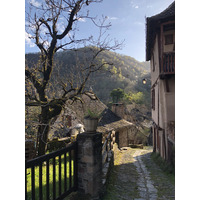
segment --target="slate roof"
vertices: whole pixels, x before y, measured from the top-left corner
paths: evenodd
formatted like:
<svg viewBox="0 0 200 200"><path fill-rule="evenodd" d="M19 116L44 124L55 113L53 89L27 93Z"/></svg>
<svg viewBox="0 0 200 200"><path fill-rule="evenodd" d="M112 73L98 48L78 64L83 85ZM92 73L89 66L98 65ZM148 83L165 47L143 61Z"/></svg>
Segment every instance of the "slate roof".
<svg viewBox="0 0 200 200"><path fill-rule="evenodd" d="M132 127L134 126L133 123L127 121L123 119L121 119L121 120L113 122L109 124L105 124L104 126L98 126L97 128L97 132L100 132L104 134L109 132L110 131L114 130L116 131L121 130L125 128Z"/></svg>
<svg viewBox="0 0 200 200"><path fill-rule="evenodd" d="M71 109L75 112L77 118L81 121L83 122L84 117L87 113L89 108L92 112L100 113L106 109L107 109L107 106L101 102L102 101L95 99L97 100L91 100L88 96L84 95L83 94L82 99L84 103L82 104L78 101L74 102L71 106L70 104L70 100L66 106Z"/></svg>
<svg viewBox="0 0 200 200"><path fill-rule="evenodd" d="M114 113L104 104L99 100L91 100L88 96L84 95L83 94L82 99L84 102L84 104L81 104L80 101L74 102L71 106L69 101L68 103L65 107L65 114L67 115L71 115L72 117L72 128L78 123L84 124L83 123L83 118L89 108L93 111L95 110L97 112L102 112L102 116L98 124L97 132L98 131L99 132L106 133L112 130L117 130L126 127L133 126L133 124L121 118ZM62 118L60 115L59 117L56 121L54 129L51 130L51 136L59 127L59 121L61 124Z"/></svg>
<svg viewBox="0 0 200 200"><path fill-rule="evenodd" d="M98 112L102 112L102 116L98 124L97 131L99 132L106 133L112 130L118 130L126 127L133 126L133 124L125 120L118 116L114 113L104 104L99 100L92 100L88 97L87 96L83 96L84 104L85 105L81 105L78 101L71 106L71 108L76 114L77 118L78 118L83 122L84 115L84 111L82 110L87 110L88 108L92 110L96 110ZM82 106L83 106L85 107L83 108Z"/></svg>
<svg viewBox="0 0 200 200"><path fill-rule="evenodd" d="M175 2L173 2L170 6L160 13L151 17L147 17L146 20L146 61L149 61L151 58L151 49L153 48L155 37L156 30L161 22L163 23L163 22L171 20L175 20Z"/></svg>
<svg viewBox="0 0 200 200"><path fill-rule="evenodd" d="M98 125L97 131L99 132L106 133L112 130L117 130L127 127L133 126L133 124L121 118L114 113L109 109L108 108L104 110L103 113L102 117L99 122Z"/></svg>
<svg viewBox="0 0 200 200"><path fill-rule="evenodd" d="M99 123L99 126L104 126L105 124L109 124L113 122L121 120L122 119L110 110L111 109L106 108L103 112L102 118L101 119Z"/></svg>

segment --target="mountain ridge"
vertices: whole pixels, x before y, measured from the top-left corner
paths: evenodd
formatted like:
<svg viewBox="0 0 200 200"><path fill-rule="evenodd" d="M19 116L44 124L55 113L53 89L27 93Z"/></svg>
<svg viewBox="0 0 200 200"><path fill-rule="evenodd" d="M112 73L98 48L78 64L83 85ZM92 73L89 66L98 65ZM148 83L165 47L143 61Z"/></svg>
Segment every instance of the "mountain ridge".
<svg viewBox="0 0 200 200"><path fill-rule="evenodd" d="M141 62L130 56L123 55L110 51L105 51L100 54L96 62L104 62L113 63L109 66L105 65L101 71L98 71L92 74L86 86L87 89L92 89L103 103L108 104L111 99L110 97L110 93L113 89L118 88L123 89L126 93L131 92L142 92L149 96L149 87L142 85L142 78L150 78L150 66L149 62ZM55 68L53 72L54 74L56 73L64 79L71 73L77 75L79 71L79 67L82 65L87 65L88 62L92 57L91 51L96 47L87 47L73 50L56 52L54 60L57 66ZM25 55L27 65L36 65L39 59L39 53L29 53ZM75 71L73 66L76 66Z"/></svg>

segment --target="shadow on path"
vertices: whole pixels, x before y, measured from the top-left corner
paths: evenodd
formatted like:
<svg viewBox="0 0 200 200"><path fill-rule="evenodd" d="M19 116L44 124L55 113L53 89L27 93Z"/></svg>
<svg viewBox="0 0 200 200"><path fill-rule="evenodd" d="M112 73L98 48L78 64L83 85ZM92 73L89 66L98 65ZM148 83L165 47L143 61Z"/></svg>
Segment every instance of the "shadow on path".
<svg viewBox="0 0 200 200"><path fill-rule="evenodd" d="M144 149L134 149L127 147L128 148L122 148L121 152L119 149L115 148L115 156L114 165L108 179L106 193L102 199L103 200L150 200L163 199L170 200L175 199L175 194L174 183L171 183L169 179L156 164L152 161L150 156L152 152L152 147L147 147Z"/></svg>

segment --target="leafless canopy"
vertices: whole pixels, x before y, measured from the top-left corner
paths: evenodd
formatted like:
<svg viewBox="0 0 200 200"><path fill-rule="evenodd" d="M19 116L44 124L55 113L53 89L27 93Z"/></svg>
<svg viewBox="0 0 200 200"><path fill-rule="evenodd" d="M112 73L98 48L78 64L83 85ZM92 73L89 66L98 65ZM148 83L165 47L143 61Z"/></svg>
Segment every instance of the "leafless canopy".
<svg viewBox="0 0 200 200"><path fill-rule="evenodd" d="M88 9L92 3L99 3L103 0L42 0L38 2L34 0L30 0L30 1L26 8L26 34L29 38L40 49L40 58L37 64L30 66L26 64L25 74L26 76L26 106L41 106L41 112L39 120L41 124L38 129L39 142L46 142L48 137L49 124L50 124L52 119L60 114L63 107L67 100L81 100L80 96L83 94L90 96L91 92L85 90L85 86L91 74L101 69L105 65L112 64L105 61L99 64L96 61L102 52L108 50L115 50L121 47L121 44L114 40L110 39L106 32L111 25L110 23L107 23L107 17L103 15L101 19L99 19L95 16L90 16ZM87 66L80 63L77 75L79 75L79 82L75 82L73 75L69 72L65 80L57 79L61 89L60 96L49 96L48 90L50 86L50 81L53 70L57 67L54 58L55 53L60 50L69 50L76 49L77 46L82 47L90 45L96 48L92 48L93 54L89 61L87 58ZM81 31L78 27L79 22L86 20L90 20L95 27L99 29L99 36L89 35L85 38L78 38L77 33ZM48 127L43 127L46 123Z"/></svg>
<svg viewBox="0 0 200 200"><path fill-rule="evenodd" d="M27 66L26 73L27 81L30 81L36 89L39 96L34 95L34 96L27 94L26 99L33 100L26 105L45 105L47 100L40 91L46 89L47 85L49 82L54 65L53 60L54 53L60 50L73 49L77 44L81 45L91 45L97 47L95 50L88 66L80 67L80 72L82 79L82 83L80 83L78 88L73 86L73 81L68 79L66 83L61 83L64 92L61 98L65 98L68 93L74 92L74 94L79 94L83 91L85 84L91 73L101 69L106 64L111 64L105 62L98 66L94 64L98 56L102 51L109 50L114 50L120 47L120 44L116 41L111 41L106 33L111 24L106 22L107 17L103 17L99 20L95 17L89 16L89 11L86 10L91 3L99 3L103 0L82 0L78 1L72 0L46 0L41 3L37 3L34 1L30 1L30 6L26 10L26 31L30 39L32 39L39 49L40 49L41 55L40 63L34 67ZM76 34L78 30L78 22L86 19L91 21L95 26L99 28L99 35L95 38L91 34L86 38L82 38L76 39ZM73 95L69 98L73 98L77 95ZM66 89L66 84L69 87Z"/></svg>

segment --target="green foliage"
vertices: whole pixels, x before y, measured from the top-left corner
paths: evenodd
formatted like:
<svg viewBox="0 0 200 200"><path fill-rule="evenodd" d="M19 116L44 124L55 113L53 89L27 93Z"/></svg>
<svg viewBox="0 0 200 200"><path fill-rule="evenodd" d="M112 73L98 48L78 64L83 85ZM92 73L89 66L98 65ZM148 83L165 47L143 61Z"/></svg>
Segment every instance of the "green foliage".
<svg viewBox="0 0 200 200"><path fill-rule="evenodd" d="M109 65L108 64L104 64L103 69L103 70L108 71L109 67Z"/></svg>
<svg viewBox="0 0 200 200"><path fill-rule="evenodd" d="M117 74L117 69L114 65L112 69L111 70L111 71L113 74Z"/></svg>
<svg viewBox="0 0 200 200"><path fill-rule="evenodd" d="M124 103L128 103L130 104L134 102L134 103L138 104L142 104L144 103L144 99L145 97L143 93L142 92L132 93L134 92L125 93L123 89L119 88L117 89L113 89L111 93L110 94L111 98L112 96L112 102L115 103L119 103L117 102L122 101Z"/></svg>
<svg viewBox="0 0 200 200"><path fill-rule="evenodd" d="M144 102L144 94L141 92L134 93L130 92L127 94L125 95L127 96L125 96L128 102L129 100L130 104L131 102L135 102L137 104L143 104Z"/></svg>
<svg viewBox="0 0 200 200"><path fill-rule="evenodd" d="M113 102L111 100L107 105L107 106L110 110L112 107Z"/></svg>
<svg viewBox="0 0 200 200"><path fill-rule="evenodd" d="M175 173L175 167L174 163L170 163L164 160L160 155L160 154L153 152L151 156L151 157L158 166L167 174L172 174L174 177Z"/></svg>
<svg viewBox="0 0 200 200"><path fill-rule="evenodd" d="M110 94L113 89L119 88L123 89L127 93L131 92L134 93L141 92L145 95L145 99L144 103L150 107L150 101L151 103L150 94L150 83L145 85L142 84L142 78L150 78L150 71L149 62L139 62L130 56L126 56L122 55L109 51L105 51L100 54L98 59L94 62L101 64L106 63L110 63L113 65L104 64L100 72L95 72L90 78L87 83L86 88L90 88L92 85L93 90L102 102L106 104L112 100ZM80 82L80 79L78 79L79 69L81 67L87 66L87 62L92 56L92 51L97 47L85 47L85 48L62 52L57 52L54 59L58 66L54 69L53 74L58 74L61 81L66 82L69 76L73 76L76 83ZM56 76L52 75L52 78L49 85L50 89L49 95L57 97L59 90L59 84L56 84L57 82ZM26 59L27 63L37 63L38 57L39 59L39 54L26 54ZM56 87L51 87L51 85L56 85Z"/></svg>
<svg viewBox="0 0 200 200"><path fill-rule="evenodd" d="M88 118L88 117L94 119L99 119L100 118L102 113L95 110L93 111L92 112L89 108L88 111L85 117Z"/></svg>
<svg viewBox="0 0 200 200"><path fill-rule="evenodd" d="M125 95L125 93L123 89L119 88L117 89L113 89L111 93L110 92L110 96L111 96L114 103L118 103L121 99L122 100Z"/></svg>

